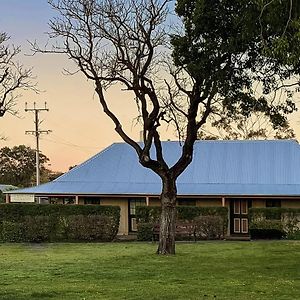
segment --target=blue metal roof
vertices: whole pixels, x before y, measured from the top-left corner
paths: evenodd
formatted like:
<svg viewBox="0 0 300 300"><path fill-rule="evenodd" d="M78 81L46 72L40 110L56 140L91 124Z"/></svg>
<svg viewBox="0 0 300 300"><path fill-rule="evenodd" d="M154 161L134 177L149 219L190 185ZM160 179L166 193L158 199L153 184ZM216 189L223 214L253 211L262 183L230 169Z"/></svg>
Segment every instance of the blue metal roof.
<svg viewBox="0 0 300 300"><path fill-rule="evenodd" d="M197 141L195 144L193 162L178 179L178 195L230 195L237 195L300 196L300 146L295 140L277 140L275 141ZM52 182L35 187L16 191L11 193L58 194L73 194L82 195L86 194L115 195L127 194L134 195L160 195L161 185L160 178L150 170L143 167L139 164L136 154L130 146L124 143L115 143L96 155ZM171 165L175 163L181 154L181 145L177 142L163 142L163 148L168 164Z"/></svg>

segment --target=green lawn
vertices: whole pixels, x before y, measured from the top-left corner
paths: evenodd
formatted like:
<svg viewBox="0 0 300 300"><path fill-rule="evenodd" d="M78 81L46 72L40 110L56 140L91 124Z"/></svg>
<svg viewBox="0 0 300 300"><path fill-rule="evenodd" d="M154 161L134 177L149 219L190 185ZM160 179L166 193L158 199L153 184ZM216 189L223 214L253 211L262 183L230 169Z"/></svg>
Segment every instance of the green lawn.
<svg viewBox="0 0 300 300"><path fill-rule="evenodd" d="M264 241L262 242L214 242L178 243L176 256L162 257L154 254L157 245L150 243L116 243L82 244L43 244L39 245L19 244L0 244L0 300L13 299L13 300L28 299L160 299L300 299L300 241Z"/></svg>

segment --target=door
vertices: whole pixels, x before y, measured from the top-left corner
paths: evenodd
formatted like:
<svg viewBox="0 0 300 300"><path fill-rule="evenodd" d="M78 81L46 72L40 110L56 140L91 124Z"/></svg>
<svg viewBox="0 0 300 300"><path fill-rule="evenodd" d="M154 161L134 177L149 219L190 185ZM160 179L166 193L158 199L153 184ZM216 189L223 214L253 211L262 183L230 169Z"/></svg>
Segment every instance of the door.
<svg viewBox="0 0 300 300"><path fill-rule="evenodd" d="M252 201L248 199L231 199L230 204L230 234L233 235L249 235L249 220L248 216L249 212L249 208L251 207Z"/></svg>

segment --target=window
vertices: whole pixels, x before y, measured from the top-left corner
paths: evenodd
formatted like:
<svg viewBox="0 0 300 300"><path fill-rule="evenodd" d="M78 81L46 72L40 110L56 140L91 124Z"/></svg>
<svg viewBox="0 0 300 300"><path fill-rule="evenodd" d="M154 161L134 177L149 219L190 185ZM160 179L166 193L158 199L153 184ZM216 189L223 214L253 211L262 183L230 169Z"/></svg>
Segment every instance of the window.
<svg viewBox="0 0 300 300"><path fill-rule="evenodd" d="M179 206L196 206L196 200L194 199L182 198L177 200Z"/></svg>
<svg viewBox="0 0 300 300"><path fill-rule="evenodd" d="M281 206L281 200L279 199L267 199L266 202L266 207L269 208L280 208ZM281 213L280 211L276 211L274 212L266 212L266 219L280 220L281 218Z"/></svg>
<svg viewBox="0 0 300 300"><path fill-rule="evenodd" d="M42 204L49 204L50 202L48 197L40 197L39 199L39 203Z"/></svg>
<svg viewBox="0 0 300 300"><path fill-rule="evenodd" d="M241 203L241 214L248 214L248 201L242 200Z"/></svg>
<svg viewBox="0 0 300 300"><path fill-rule="evenodd" d="M241 221L241 232L244 233L248 233L248 219L246 218L242 218Z"/></svg>
<svg viewBox="0 0 300 300"><path fill-rule="evenodd" d="M146 201L143 197L142 199L136 198L138 199L130 199L130 213L131 215L135 215L136 213L136 207L139 206L144 206L146 205Z"/></svg>
<svg viewBox="0 0 300 300"><path fill-rule="evenodd" d="M73 197L50 197L49 202L51 204L75 204L75 201Z"/></svg>
<svg viewBox="0 0 300 300"><path fill-rule="evenodd" d="M240 214L240 210L241 204L240 200L236 200L235 202L234 200L234 214Z"/></svg>
<svg viewBox="0 0 300 300"><path fill-rule="evenodd" d="M63 203L64 204L75 204L75 202L73 198L64 198Z"/></svg>
<svg viewBox="0 0 300 300"><path fill-rule="evenodd" d="M139 206L145 206L146 204L146 199L144 198L133 198L129 199L129 230L133 232L137 231L136 216L136 207Z"/></svg>
<svg viewBox="0 0 300 300"><path fill-rule="evenodd" d="M240 218L234 218L234 233L240 233L241 229L240 231L240 220L241 222Z"/></svg>
<svg viewBox="0 0 300 300"><path fill-rule="evenodd" d="M266 202L266 207L281 207L281 200L279 199L267 199Z"/></svg>
<svg viewBox="0 0 300 300"><path fill-rule="evenodd" d="M100 205L100 198L94 197L84 197L84 204L87 205Z"/></svg>

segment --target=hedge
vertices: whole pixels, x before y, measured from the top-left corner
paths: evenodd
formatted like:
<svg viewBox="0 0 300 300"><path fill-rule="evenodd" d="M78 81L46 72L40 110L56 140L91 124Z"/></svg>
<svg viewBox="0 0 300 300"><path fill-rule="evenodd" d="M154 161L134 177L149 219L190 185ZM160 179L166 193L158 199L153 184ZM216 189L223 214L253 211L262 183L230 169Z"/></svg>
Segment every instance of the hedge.
<svg viewBox="0 0 300 300"><path fill-rule="evenodd" d="M38 205L40 204L0 204L0 240L4 242L43 242L66 241L110 241L114 239L118 231L120 216L120 208L116 206L98 206L100 205L91 206L48 204Z"/></svg>
<svg viewBox="0 0 300 300"><path fill-rule="evenodd" d="M277 238L300 239L300 209L288 208L251 208L249 211L249 226L251 238Z"/></svg>
<svg viewBox="0 0 300 300"><path fill-rule="evenodd" d="M137 240L142 241L151 241L153 238L153 223L143 223L139 222L138 224L137 222Z"/></svg>
<svg viewBox="0 0 300 300"><path fill-rule="evenodd" d="M5 197L2 191L0 191L0 203L4 203L5 201Z"/></svg>
<svg viewBox="0 0 300 300"><path fill-rule="evenodd" d="M185 206L177 206L177 239L186 239L191 237L187 235L184 238L180 233L180 226L183 226L185 223L193 225L193 239L218 239L223 238L227 229L228 221L228 208L224 207L207 207ZM161 210L161 207L153 206L141 206L136 208L137 228L138 228L137 237L140 240L152 240L154 237L153 233L159 223Z"/></svg>
<svg viewBox="0 0 300 300"><path fill-rule="evenodd" d="M224 235L226 228L226 226L224 229L224 225L228 222L224 223L224 219L220 216L216 215L202 215L204 216L199 216L194 219L195 229L194 233L196 239L205 239L210 240L221 239Z"/></svg>
<svg viewBox="0 0 300 300"><path fill-rule="evenodd" d="M186 206L176 206L177 214L177 219L182 220L192 220L196 217L200 216L217 215L223 217L227 223L228 213L228 208L224 207L208 207ZM136 217L138 222L146 223L147 222L158 223L159 221L161 210L161 206L140 206L136 208Z"/></svg>

